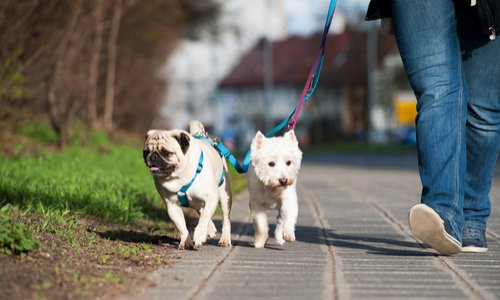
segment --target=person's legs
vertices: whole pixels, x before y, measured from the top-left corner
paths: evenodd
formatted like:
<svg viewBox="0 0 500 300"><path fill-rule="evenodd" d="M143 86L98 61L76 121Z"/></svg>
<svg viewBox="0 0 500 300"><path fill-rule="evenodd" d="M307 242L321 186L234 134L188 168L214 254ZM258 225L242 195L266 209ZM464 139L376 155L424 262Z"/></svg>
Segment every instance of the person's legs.
<svg viewBox="0 0 500 300"><path fill-rule="evenodd" d="M466 165L465 138L466 91L456 27L455 12L452 0L423 0L415 1L393 0L393 22L398 45L409 80L417 97L417 110L418 114L416 122L419 170L423 188L421 202L436 211L445 222L449 234L459 241L464 220L463 209L463 187Z"/></svg>
<svg viewBox="0 0 500 300"><path fill-rule="evenodd" d="M471 241L467 242L486 249L486 243L484 236L491 207L489 196L493 174L500 147L500 61L498 57L500 50L500 40L490 41L487 35L482 35L479 20L473 16L471 20L459 21L458 32L461 44L463 64L468 88L468 101L466 135L467 139L467 173L465 181L464 210L465 219L464 232Z"/></svg>

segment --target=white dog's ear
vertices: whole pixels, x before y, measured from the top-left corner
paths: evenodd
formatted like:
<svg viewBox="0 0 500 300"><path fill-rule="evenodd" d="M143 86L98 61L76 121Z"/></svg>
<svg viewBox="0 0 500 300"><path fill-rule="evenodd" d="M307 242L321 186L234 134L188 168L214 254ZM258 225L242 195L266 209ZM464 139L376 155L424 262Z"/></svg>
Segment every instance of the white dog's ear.
<svg viewBox="0 0 500 300"><path fill-rule="evenodd" d="M262 144L263 141L266 137L259 131L258 131L255 136L252 143L252 148L257 149L259 149Z"/></svg>
<svg viewBox="0 0 500 300"><path fill-rule="evenodd" d="M284 137L288 139L293 142L298 142L293 129L289 130L289 131L285 133Z"/></svg>

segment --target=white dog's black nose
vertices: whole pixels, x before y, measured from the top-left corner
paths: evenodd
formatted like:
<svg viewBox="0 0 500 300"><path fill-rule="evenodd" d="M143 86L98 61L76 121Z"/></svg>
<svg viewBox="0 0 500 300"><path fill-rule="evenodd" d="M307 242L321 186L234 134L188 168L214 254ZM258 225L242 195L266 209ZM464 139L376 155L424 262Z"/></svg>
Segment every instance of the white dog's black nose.
<svg viewBox="0 0 500 300"><path fill-rule="evenodd" d="M285 178L281 178L280 177L279 182L281 185L286 185L287 183L287 179Z"/></svg>

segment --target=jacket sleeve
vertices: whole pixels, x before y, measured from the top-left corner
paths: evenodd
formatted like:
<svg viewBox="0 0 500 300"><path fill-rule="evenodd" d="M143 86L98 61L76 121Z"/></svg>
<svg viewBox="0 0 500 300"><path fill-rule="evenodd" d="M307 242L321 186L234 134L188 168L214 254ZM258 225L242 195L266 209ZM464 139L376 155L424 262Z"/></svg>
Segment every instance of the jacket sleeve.
<svg viewBox="0 0 500 300"><path fill-rule="evenodd" d="M365 18L366 21L370 21L385 18L391 18L392 16L391 0L371 0L369 4L367 12Z"/></svg>

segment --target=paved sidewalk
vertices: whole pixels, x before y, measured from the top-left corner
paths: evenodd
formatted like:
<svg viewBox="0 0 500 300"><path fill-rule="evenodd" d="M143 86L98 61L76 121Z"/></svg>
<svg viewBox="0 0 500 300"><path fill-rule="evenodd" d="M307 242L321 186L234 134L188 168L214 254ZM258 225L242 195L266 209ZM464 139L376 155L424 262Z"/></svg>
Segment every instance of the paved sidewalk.
<svg viewBox="0 0 500 300"><path fill-rule="evenodd" d="M151 277L157 284L143 287L123 299L366 299L426 299L500 299L500 178L496 177L491 194L493 209L488 235L489 251L484 254L461 254L454 256L440 256L415 240L408 227L407 214L410 207L418 201L421 187L416 169L414 156L339 156L323 157L306 160L299 176L299 218L296 231L297 241L278 247L272 237L265 249L254 249L252 245L253 230L249 217L247 195L242 195L236 199L232 213L233 235L233 248L216 247L217 239L197 251L173 251L174 265L157 270ZM274 215L268 219L273 223Z"/></svg>

